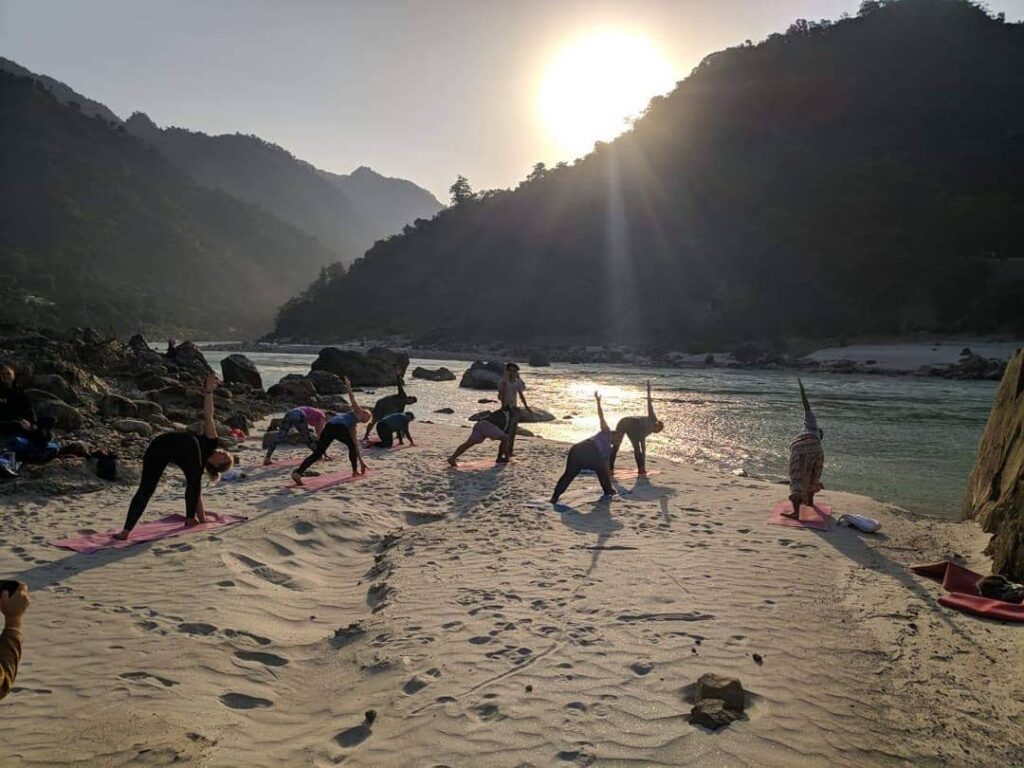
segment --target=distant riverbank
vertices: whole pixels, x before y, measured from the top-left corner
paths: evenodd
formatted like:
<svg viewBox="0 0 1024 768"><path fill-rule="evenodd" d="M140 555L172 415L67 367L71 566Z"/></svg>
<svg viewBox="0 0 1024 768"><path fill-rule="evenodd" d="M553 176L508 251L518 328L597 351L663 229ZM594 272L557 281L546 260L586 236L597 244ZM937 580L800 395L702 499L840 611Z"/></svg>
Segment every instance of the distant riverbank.
<svg viewBox="0 0 1024 768"><path fill-rule="evenodd" d="M999 380L1007 361L1016 349L1024 345L1024 339L981 339L977 338L868 342L824 347L808 352L794 354L764 348L754 344L741 345L732 351L639 353L622 346L532 347L517 348L499 344L444 347L416 347L402 337L334 343L299 343L211 341L198 343L210 351L253 353L315 354L326 345L360 352L376 346L385 346L423 360L441 360L516 359L541 366L553 362L575 364L604 363L662 367L695 368L713 367L818 371L823 373L934 376L945 378Z"/></svg>

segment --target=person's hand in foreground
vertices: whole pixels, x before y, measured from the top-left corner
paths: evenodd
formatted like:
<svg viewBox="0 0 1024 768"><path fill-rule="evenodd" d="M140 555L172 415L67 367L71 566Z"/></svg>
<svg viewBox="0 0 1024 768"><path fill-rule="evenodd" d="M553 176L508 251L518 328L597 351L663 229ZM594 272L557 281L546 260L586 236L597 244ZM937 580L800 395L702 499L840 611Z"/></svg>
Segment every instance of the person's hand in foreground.
<svg viewBox="0 0 1024 768"><path fill-rule="evenodd" d="M12 593L5 591L0 594L0 611L3 615L5 620L5 628L21 629L22 618L28 607L30 601L27 584L21 583L16 591Z"/></svg>

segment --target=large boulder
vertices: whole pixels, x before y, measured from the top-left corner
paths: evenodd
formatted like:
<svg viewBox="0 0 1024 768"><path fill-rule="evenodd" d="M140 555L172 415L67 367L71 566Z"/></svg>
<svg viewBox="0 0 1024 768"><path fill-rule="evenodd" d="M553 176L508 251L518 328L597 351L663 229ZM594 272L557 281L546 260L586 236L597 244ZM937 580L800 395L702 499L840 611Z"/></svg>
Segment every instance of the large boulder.
<svg viewBox="0 0 1024 768"><path fill-rule="evenodd" d="M119 432L129 434L135 434L144 437L152 436L153 428L148 422L137 419L127 418L114 421L111 426Z"/></svg>
<svg viewBox="0 0 1024 768"><path fill-rule="evenodd" d="M97 405L100 416L105 419L117 417L135 417L139 415L139 408L133 401L113 393L107 393L101 397Z"/></svg>
<svg viewBox="0 0 1024 768"><path fill-rule="evenodd" d="M84 422L82 414L75 408L60 400L45 400L35 403L36 417L50 417L54 419L56 428L63 430L75 430L80 428Z"/></svg>
<svg viewBox="0 0 1024 768"><path fill-rule="evenodd" d="M138 418L148 419L153 416L159 415L163 416L163 409L158 403L146 400L136 400L132 402L135 407Z"/></svg>
<svg viewBox="0 0 1024 768"><path fill-rule="evenodd" d="M287 377L276 384L271 386L267 391L271 397L293 402L308 403L318 395L313 383L304 378L291 379Z"/></svg>
<svg viewBox="0 0 1024 768"><path fill-rule="evenodd" d="M539 351L534 351L529 356L528 365L532 367L546 367L550 366L550 360L546 353Z"/></svg>
<svg viewBox="0 0 1024 768"><path fill-rule="evenodd" d="M455 375L449 368L441 367L433 370L417 366L412 372L412 378L434 381L449 381L457 379Z"/></svg>
<svg viewBox="0 0 1024 768"><path fill-rule="evenodd" d="M192 341L184 341L169 351L166 357L173 365L194 375L199 378L204 378L213 372L201 350Z"/></svg>
<svg viewBox="0 0 1024 768"><path fill-rule="evenodd" d="M986 551L993 559L993 572L1001 574L1014 581L1024 581L1024 349L1018 349L1008 363L1000 385L996 393L991 411L977 451L975 464L969 479L964 504L964 516L977 519L985 531L994 534Z"/></svg>
<svg viewBox="0 0 1024 768"><path fill-rule="evenodd" d="M311 370L306 378L312 383L319 395L333 395L346 394L347 390L341 377L336 374L326 370Z"/></svg>
<svg viewBox="0 0 1024 768"><path fill-rule="evenodd" d="M497 390L500 386L504 369L502 363L489 361L481 361L477 360L462 375L459 386L463 388L490 390Z"/></svg>
<svg viewBox="0 0 1024 768"><path fill-rule="evenodd" d="M555 415L547 410L531 406L530 411L524 408L520 408L519 413L519 423L535 423L551 421L556 419Z"/></svg>
<svg viewBox="0 0 1024 768"><path fill-rule="evenodd" d="M727 707L722 700L714 699L705 699L693 705L689 718L689 723L702 726L714 731L728 725L739 718L742 714Z"/></svg>
<svg viewBox="0 0 1024 768"><path fill-rule="evenodd" d="M58 398L69 403L74 403L79 401L78 395L67 381L61 376L55 373L37 374L33 376L32 383L33 388L48 392L54 395Z"/></svg>
<svg viewBox="0 0 1024 768"><path fill-rule="evenodd" d="M386 386L394 383L396 376L396 367L403 377L409 362L408 355L383 348L372 348L366 353L344 350L333 347L328 347L321 350L317 358L311 365L311 371L329 371L343 380L347 375L353 386Z"/></svg>
<svg viewBox="0 0 1024 768"><path fill-rule="evenodd" d="M254 389L262 389L263 385L261 376L255 364L243 354L233 353L221 360L222 379L226 383L243 383Z"/></svg>
<svg viewBox="0 0 1024 768"><path fill-rule="evenodd" d="M745 692L739 679L729 678L712 673L706 673L697 680L695 695L695 702L698 703L706 699L711 699L723 701L725 706L737 712L743 712L745 708Z"/></svg>

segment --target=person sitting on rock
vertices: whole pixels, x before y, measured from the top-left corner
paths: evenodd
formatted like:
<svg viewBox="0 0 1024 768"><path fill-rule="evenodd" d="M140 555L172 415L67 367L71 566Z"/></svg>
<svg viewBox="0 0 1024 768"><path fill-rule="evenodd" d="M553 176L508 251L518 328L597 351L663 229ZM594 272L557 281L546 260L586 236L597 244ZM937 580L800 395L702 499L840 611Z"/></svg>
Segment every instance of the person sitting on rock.
<svg viewBox="0 0 1024 768"><path fill-rule="evenodd" d="M0 449L13 451L19 460L44 461L54 457L57 448L49 449L52 438L52 431L56 421L51 417L36 417L33 407L23 388L16 383L16 373L13 364L6 362L0 362Z"/></svg>
<svg viewBox="0 0 1024 768"><path fill-rule="evenodd" d="M367 473L367 466L361 455L356 438L356 423L367 423L373 418L370 411L358 405L349 380L346 376L344 382L351 405L351 411L334 416L328 420L321 433L314 450L290 476L297 485L303 485L302 476L316 461L325 456L327 450L331 443L337 440L347 445L353 476Z"/></svg>
<svg viewBox="0 0 1024 768"><path fill-rule="evenodd" d="M232 455L218 446L218 438L214 414L213 392L219 385L218 379L212 374L207 377L203 390L203 435L198 435L190 431L167 432L156 437L151 441L143 456L140 484L130 503L123 530L114 536L118 539L127 540L132 530L138 522L168 465L174 464L185 474L186 527L206 522L201 493L201 483L204 470L213 481L232 468L234 461Z"/></svg>
<svg viewBox="0 0 1024 768"><path fill-rule="evenodd" d="M389 448L395 444L395 437L398 437L398 445L405 445L405 441L409 440L409 445L417 445L413 441L412 436L409 432L409 423L417 417L411 410L404 413L393 413L377 422L377 436L380 440L380 448Z"/></svg>
<svg viewBox="0 0 1024 768"><path fill-rule="evenodd" d="M396 367L396 376L397 394L381 398L375 403L371 419L367 425L363 438L363 442L368 441L372 429L380 420L389 415L403 412L407 406L417 402L417 397L406 395L400 369Z"/></svg>
<svg viewBox="0 0 1024 768"><path fill-rule="evenodd" d="M647 415L642 417L624 417L617 423L615 431L617 436L612 446L609 464L610 470L614 473L615 461L620 445L624 436L628 437L631 442L639 476L646 475L646 437L651 434L661 432L664 428L664 423L656 417L653 404L650 381L646 381Z"/></svg>
<svg viewBox="0 0 1024 768"><path fill-rule="evenodd" d="M821 478L823 469L824 453L822 444L823 430L818 427L816 419L811 409L802 381L798 379L799 390L804 410L804 428L793 440L790 445L790 455L789 470L792 512L782 514L792 519L799 519L800 505L813 506L815 494L823 489Z"/></svg>
<svg viewBox="0 0 1024 768"><path fill-rule="evenodd" d="M558 481L550 501L555 505L576 476L583 470L595 471L606 497L613 496L616 492L611 480L609 461L612 446L618 433L611 430L606 421L602 409L600 392L595 392L600 429L597 434L572 446L569 451L565 471Z"/></svg>
<svg viewBox="0 0 1024 768"><path fill-rule="evenodd" d="M471 447L479 444L489 439L504 442L507 437L507 431L510 420L510 414L504 410L499 410L491 413L486 417L476 422L467 440L457 447L447 461L452 467L458 467L458 458Z"/></svg>
<svg viewBox="0 0 1024 768"><path fill-rule="evenodd" d="M272 456L278 444L286 438L291 430L295 429L310 448L315 448L316 442L319 438L327 418L326 414L319 409L309 406L301 406L288 411L282 418L279 424L277 434L272 438L267 450L264 461L264 465L272 464Z"/></svg>

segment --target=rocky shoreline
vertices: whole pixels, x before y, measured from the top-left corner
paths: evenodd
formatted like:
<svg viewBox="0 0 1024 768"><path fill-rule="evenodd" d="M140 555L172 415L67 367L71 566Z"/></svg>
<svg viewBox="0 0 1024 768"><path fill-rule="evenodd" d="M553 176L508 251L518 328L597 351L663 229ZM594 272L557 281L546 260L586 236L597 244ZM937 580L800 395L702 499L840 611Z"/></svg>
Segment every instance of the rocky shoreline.
<svg viewBox="0 0 1024 768"><path fill-rule="evenodd" d="M743 344L729 351L698 353L665 351L637 353L623 346L564 346L543 348L497 344L472 346L452 344L420 346L405 338L397 337L354 342L350 340L326 343L281 341L225 342L202 344L203 348L215 351L316 354L327 345L352 352L381 347L399 350L411 358L427 360L457 360L464 361L513 359L522 360L535 367L544 367L553 362L572 364L610 364L686 368L718 368L810 371L823 373L931 377L961 380L999 381L1012 351L1013 342L998 342L1011 350L995 355L985 355L972 351L971 342L961 340L892 342L889 347L912 346L935 349L943 344L960 350L959 356L947 358L946 362L918 364L909 359L901 363L884 364L867 356L843 356L845 345L827 350L786 352L755 344ZM826 351L832 355L826 359L816 358Z"/></svg>

